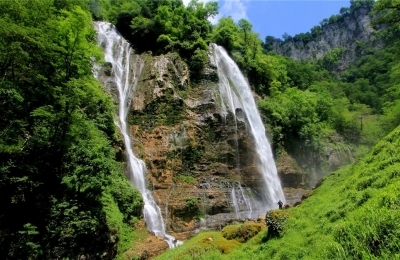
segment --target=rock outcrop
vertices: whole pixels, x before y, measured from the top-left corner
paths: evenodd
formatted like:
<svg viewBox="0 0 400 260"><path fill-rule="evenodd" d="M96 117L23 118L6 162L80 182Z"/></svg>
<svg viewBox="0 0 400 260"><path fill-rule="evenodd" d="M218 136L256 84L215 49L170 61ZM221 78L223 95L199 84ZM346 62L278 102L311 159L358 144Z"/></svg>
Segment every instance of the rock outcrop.
<svg viewBox="0 0 400 260"><path fill-rule="evenodd" d="M340 55L339 63L335 64L336 70L341 71L354 61L366 51L368 47L379 48L383 43L375 39L375 29L371 24L372 18L370 15L371 7L367 6L362 6L347 14L343 15L336 21L322 26L321 33L310 41L297 40L295 36L283 41L277 40L273 42L271 48L278 54L286 56L296 60L309 59L315 60L323 57L334 50L337 50L337 55Z"/></svg>
<svg viewBox="0 0 400 260"><path fill-rule="evenodd" d="M161 210L168 233L180 240L185 240L203 228L219 229L229 223L245 216L238 215L238 211L246 210L246 204L255 204L262 183L259 170L255 165L257 159L254 142L247 130L249 126L244 112L239 108L235 110L235 115L230 112L222 115L218 87L218 74L215 66L211 61L196 82L190 82L189 69L176 53L153 57L149 52L141 55L131 54L132 70L138 70L132 77L136 77L133 88L128 119L135 155L146 163L146 171L147 186L152 191L155 201ZM106 87L114 97L115 101L119 102L112 82L108 82ZM110 70L110 64L106 64L100 73L108 74ZM233 198L242 201L234 203ZM246 203L246 198L253 201Z"/></svg>

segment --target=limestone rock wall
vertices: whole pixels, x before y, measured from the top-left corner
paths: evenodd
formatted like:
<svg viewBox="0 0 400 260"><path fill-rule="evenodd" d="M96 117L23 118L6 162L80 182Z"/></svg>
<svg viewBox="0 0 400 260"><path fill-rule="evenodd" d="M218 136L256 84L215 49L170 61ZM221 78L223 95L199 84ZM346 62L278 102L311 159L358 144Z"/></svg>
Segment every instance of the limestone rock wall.
<svg viewBox="0 0 400 260"><path fill-rule="evenodd" d="M254 142L247 131L248 127L246 117L240 110L236 110L236 116L230 113L226 116L221 116L221 104L219 104L218 77L215 66L210 63L204 70L202 76L191 83L188 67L175 53L154 57L149 52L141 55L133 54L130 59L133 65L130 81L134 82L128 118L134 151L136 156L144 161L147 169L146 176L147 186L151 191L161 211L168 233L181 240L187 239L203 228L219 229L231 222L247 216L237 214L237 210L244 211L250 202L243 202L245 194L254 204L252 210L257 210L257 197L262 183L259 170L256 166L257 157ZM278 170L288 202L292 204L299 200L306 193L306 189L311 187L309 175L287 154L283 154L278 160ZM116 102L120 102L113 82L107 82L106 88L110 91ZM110 65L106 63L101 72L107 77L111 70ZM327 153L333 164L337 163L334 158L337 153L328 149ZM242 201L235 204L233 200L233 192L238 199L242 196ZM119 157L124 158L123 144L119 148ZM266 213L260 211L260 216Z"/></svg>
<svg viewBox="0 0 400 260"><path fill-rule="evenodd" d="M128 119L134 152L136 156L144 161L147 169L146 176L147 185L161 210L167 232L180 240L185 240L204 228L220 229L228 223L248 217L238 212L246 211L251 203L253 212L257 210L257 197L262 187L261 174L256 166L257 160L254 141L247 130L249 126L245 115L240 109L236 109L235 114L229 113L222 117L219 94L218 77L215 66L210 62L196 82L191 82L188 68L178 55L172 53L155 57L148 53L140 55L132 54L130 60L132 90ZM316 176L304 172L304 168L284 152L278 159L278 171L288 203L293 204L300 199L312 185L312 179ZM329 164L336 165L337 152L327 148L326 152ZM119 102L115 84L107 80L106 87L117 102ZM107 79L110 69L110 64L106 64L101 71ZM119 148L119 158L124 158L124 149L122 143Z"/></svg>
<svg viewBox="0 0 400 260"><path fill-rule="evenodd" d="M301 41L289 41L281 42L277 41L273 43L273 48L276 53L298 60L305 59L317 59L321 58L326 54L336 48L341 48L343 52L341 59L340 64L337 64L339 70L343 70L345 68L359 56L362 55L364 50L363 45L368 44L376 48L382 45L383 42L375 41L375 30L371 24L370 8L362 7L357 9L352 13L343 17L343 18L334 23L331 23L323 27L321 35L316 39L305 44Z"/></svg>
<svg viewBox="0 0 400 260"><path fill-rule="evenodd" d="M139 57L144 62L136 89L132 96L129 121L135 154L147 164L147 184L161 210L168 232L179 239L186 239L202 228L220 228L237 217L231 195L233 187L239 187L247 194L257 195L261 177L255 165L255 154L253 141L247 131L247 122L245 116L238 119L233 115L221 116L217 85L218 79L216 68L210 65L205 68L203 75L194 82L190 82L188 66L174 53L155 57L149 54L144 54Z"/></svg>

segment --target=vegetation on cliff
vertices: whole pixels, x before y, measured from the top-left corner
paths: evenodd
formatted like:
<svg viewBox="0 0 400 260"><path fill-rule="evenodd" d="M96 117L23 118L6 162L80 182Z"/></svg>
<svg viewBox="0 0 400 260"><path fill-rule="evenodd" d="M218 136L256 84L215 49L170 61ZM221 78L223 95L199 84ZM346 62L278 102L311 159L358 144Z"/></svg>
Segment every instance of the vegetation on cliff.
<svg viewBox="0 0 400 260"><path fill-rule="evenodd" d="M83 1L22 0L18 1L0 1L0 105L0 259L43 259L78 258L82 255L88 258L113 258L119 252L126 250L134 235L132 225L141 214L142 202L141 195L126 181L121 163L116 162L113 146L119 141L113 121L113 102L92 75L93 62L101 60L102 53L97 46L88 5Z"/></svg>
<svg viewBox="0 0 400 260"><path fill-rule="evenodd" d="M273 45L276 44L283 45L288 42L301 43L305 45L310 42L319 40L322 34L323 29L332 24L336 24L342 22L345 18L349 16L354 15L355 11L360 8L367 8L369 11L373 8L375 0L350 0L350 7L344 7L340 9L339 14L335 14L328 18L324 18L319 24L310 29L310 32L302 33L291 36L286 33L282 36L283 40L276 38L272 36L266 36L265 42L263 46L267 51L271 51L274 49Z"/></svg>
<svg viewBox="0 0 400 260"><path fill-rule="evenodd" d="M324 174L352 160L334 164L327 159L326 150L332 149L341 156L353 156L357 158L363 155L382 137L394 128L398 122L392 108L397 105L389 99L396 76L391 76L398 53L388 39L389 33L381 33L381 39L387 42L385 49L376 49L360 42L356 51L364 56L338 75L335 70L337 64L344 58L345 50L341 48L335 48L318 60L308 60L296 61L270 52L269 38L262 42L249 21L242 19L236 23L231 17L223 17L213 27L207 19L217 14L217 4L210 2L206 4L193 1L186 7L180 0L158 1L132 1L92 0L91 11L97 19L107 19L117 25L117 27L139 52L150 51L156 54L177 52L190 64L190 75L193 79L198 76L206 63L208 43L213 42L223 46L234 59L248 79L255 92L263 98L258 105L268 128L277 158L282 150L287 151L305 171ZM340 13L322 21L321 25L313 28L312 33L287 37L286 41L316 41L326 26L342 21L349 16L354 16L360 8L373 9L374 1L364 1L352 0L349 8L342 8ZM167 119L173 110L163 110ZM385 23L385 19L381 17L379 24Z"/></svg>
<svg viewBox="0 0 400 260"><path fill-rule="evenodd" d="M132 43L134 48L139 52L150 51L155 54L159 54L169 52L178 52L182 58L186 59L192 70L193 74L203 68L207 59L207 52L209 41L209 35L212 29L211 22L207 19L214 17L218 11L218 6L217 2L210 2L204 3L197 0L192 0L186 7L181 0L149 0L137 1L123 0L119 1L111 0L92 0L93 6L96 6L96 18L108 20L117 26L118 29L124 37Z"/></svg>

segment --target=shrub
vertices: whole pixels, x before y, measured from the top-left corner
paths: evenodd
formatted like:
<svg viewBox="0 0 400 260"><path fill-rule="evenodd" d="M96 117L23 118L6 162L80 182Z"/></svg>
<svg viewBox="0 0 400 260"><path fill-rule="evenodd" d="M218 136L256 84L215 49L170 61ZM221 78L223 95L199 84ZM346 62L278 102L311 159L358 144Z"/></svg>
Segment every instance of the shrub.
<svg viewBox="0 0 400 260"><path fill-rule="evenodd" d="M272 210L267 212L266 217L266 223L268 231L268 238L281 236L283 231L284 231L284 226L285 222L288 217L289 216L287 212L280 210Z"/></svg>
<svg viewBox="0 0 400 260"><path fill-rule="evenodd" d="M198 204L197 204L198 202L196 198L192 197L186 199L186 206L189 211L194 211L198 209Z"/></svg>
<svg viewBox="0 0 400 260"><path fill-rule="evenodd" d="M230 240L234 239L235 240L242 243L245 242L256 235L262 230L263 226L261 223L256 223L250 222L245 224L237 225L230 225L225 227L222 231L222 236L227 239Z"/></svg>
<svg viewBox="0 0 400 260"><path fill-rule="evenodd" d="M206 50L196 49L191 57L189 64L190 66L191 72L197 74L195 73L200 73L204 67L206 63L208 58Z"/></svg>

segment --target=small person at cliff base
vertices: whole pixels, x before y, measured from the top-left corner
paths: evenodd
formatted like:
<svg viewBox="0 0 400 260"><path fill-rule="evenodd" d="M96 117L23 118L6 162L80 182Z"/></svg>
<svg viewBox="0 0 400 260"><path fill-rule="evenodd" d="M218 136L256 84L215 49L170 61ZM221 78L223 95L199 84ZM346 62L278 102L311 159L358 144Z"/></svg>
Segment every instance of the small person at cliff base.
<svg viewBox="0 0 400 260"><path fill-rule="evenodd" d="M277 204L279 205L279 209L282 209L283 203L283 201L282 203L280 199L279 202Z"/></svg>

